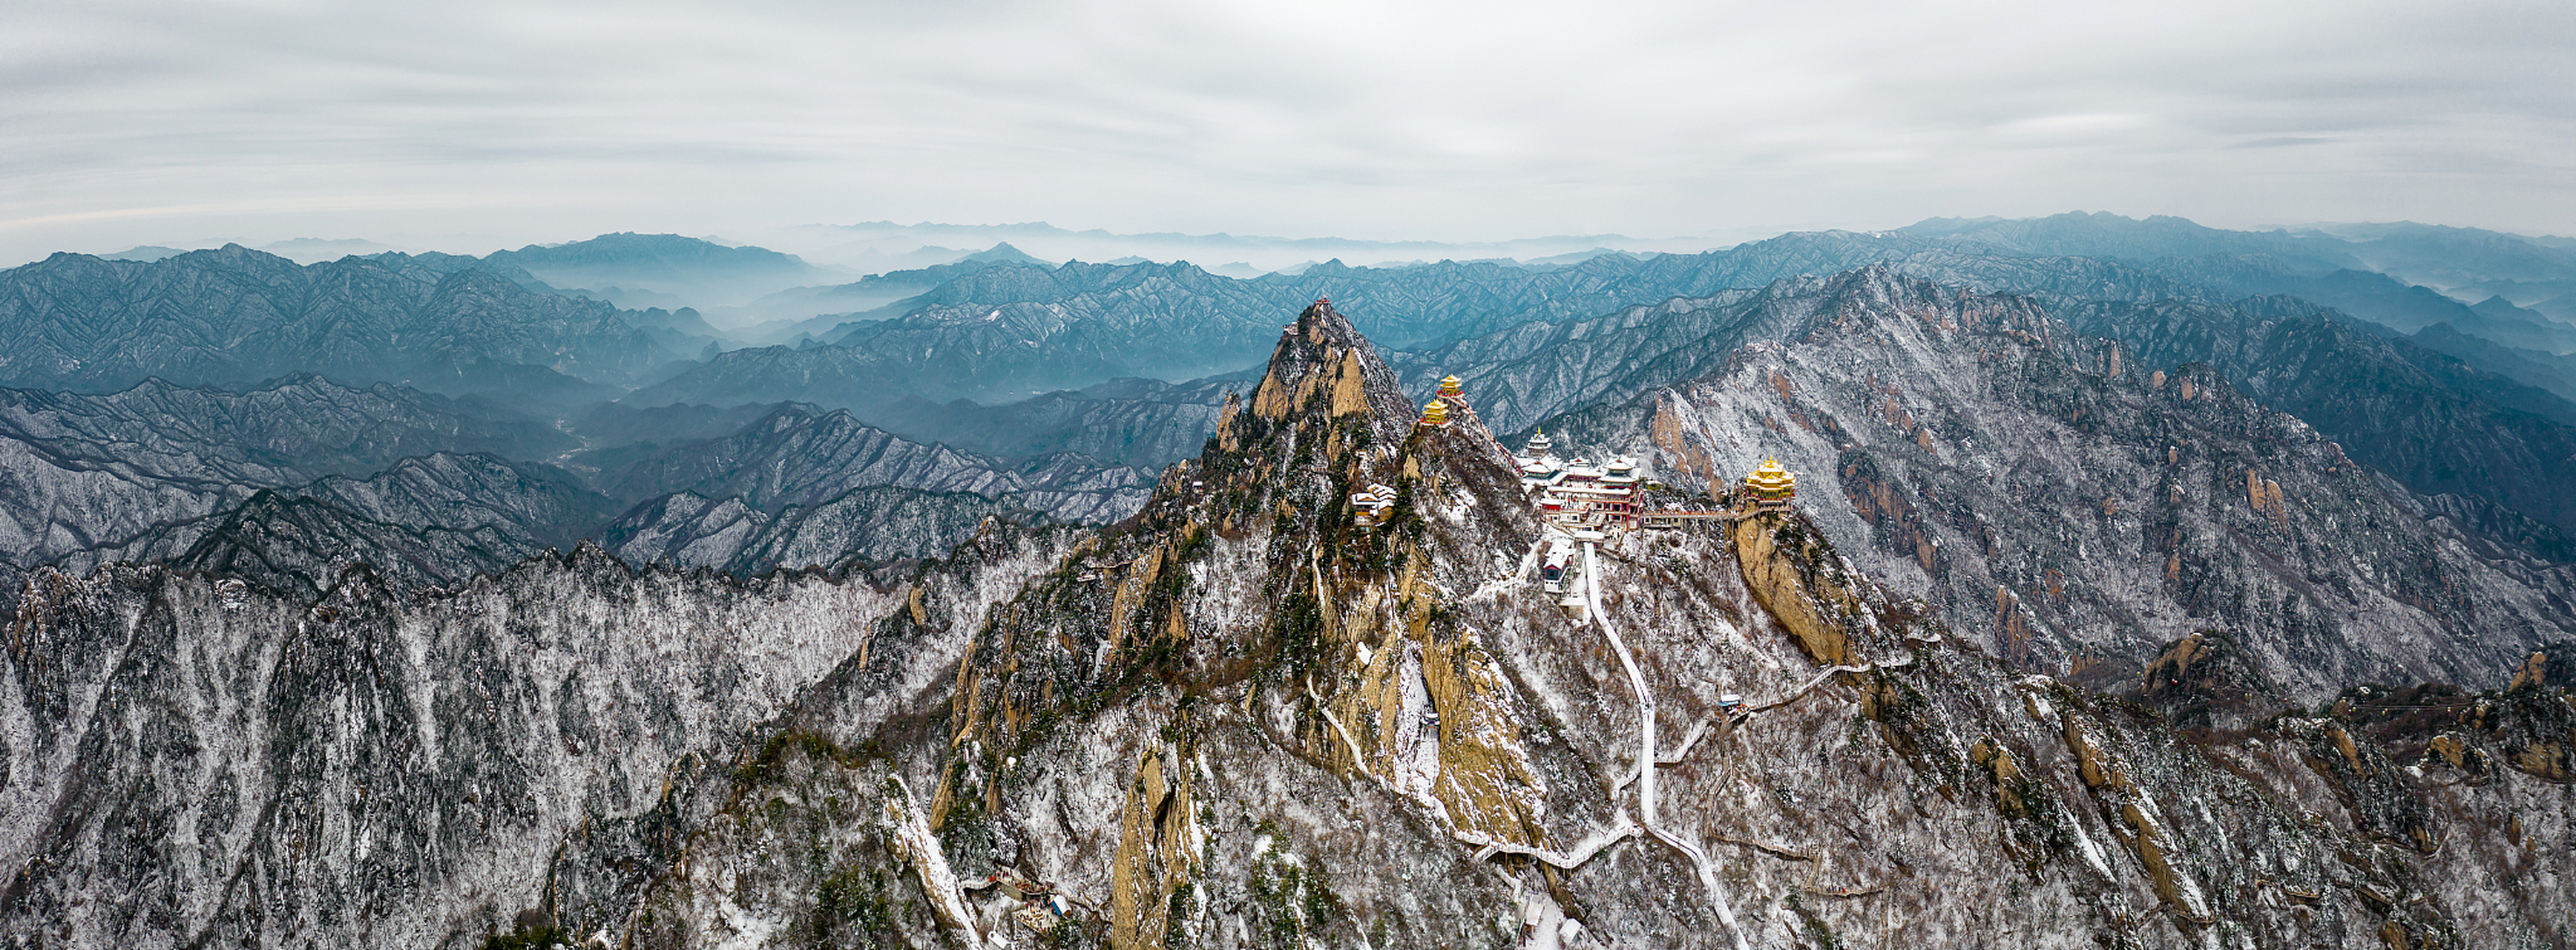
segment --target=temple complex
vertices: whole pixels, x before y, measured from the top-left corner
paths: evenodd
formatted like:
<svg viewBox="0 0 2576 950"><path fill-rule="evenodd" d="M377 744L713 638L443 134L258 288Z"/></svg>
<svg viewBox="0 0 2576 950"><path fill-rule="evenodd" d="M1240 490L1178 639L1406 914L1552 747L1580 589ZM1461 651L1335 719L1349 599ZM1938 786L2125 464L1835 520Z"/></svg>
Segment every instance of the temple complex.
<svg viewBox="0 0 2576 950"><path fill-rule="evenodd" d="M1611 455L1597 462L1585 457L1565 459L1555 455L1553 441L1543 430L1536 430L1519 452L1507 452L1518 469L1524 494L1535 513L1551 531L1577 537L1597 537L1609 531L1677 527L1690 520L1739 518L1757 511L1786 509L1795 498L1795 475L1769 456L1743 478L1742 505L1726 511L1644 510L1644 484L1633 456ZM1477 421L1457 375L1441 379L1435 397L1425 404L1418 426L1444 428L1460 420ZM1380 526L1393 502L1393 492L1384 486L1375 485L1351 496L1354 524L1365 529Z"/></svg>
<svg viewBox="0 0 2576 950"><path fill-rule="evenodd" d="M1528 442L1523 453L1514 457L1522 473L1522 484L1543 520L1568 529L1629 529L1637 527L1642 498L1642 483L1636 472L1636 459L1625 456L1611 456L1597 464L1583 457L1563 461L1553 454L1551 440L1540 429Z"/></svg>

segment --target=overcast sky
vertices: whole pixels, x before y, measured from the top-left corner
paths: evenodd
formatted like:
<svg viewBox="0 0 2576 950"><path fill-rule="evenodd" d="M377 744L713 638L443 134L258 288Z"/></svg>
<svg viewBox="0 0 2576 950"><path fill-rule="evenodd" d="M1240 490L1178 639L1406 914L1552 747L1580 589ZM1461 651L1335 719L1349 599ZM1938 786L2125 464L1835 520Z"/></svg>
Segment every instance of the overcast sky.
<svg viewBox="0 0 2576 950"><path fill-rule="evenodd" d="M2075 209L2186 216L2215 225L2406 219L2538 233L2576 234L2576 4L2166 2L1928 3L875 3L757 4L0 1L0 262L150 243L363 236L469 252L625 230L754 236L773 226L880 219L980 223L1044 220L1072 228L1458 240L1598 232L1737 240L1792 229L1895 227L1930 215L2037 215Z"/></svg>

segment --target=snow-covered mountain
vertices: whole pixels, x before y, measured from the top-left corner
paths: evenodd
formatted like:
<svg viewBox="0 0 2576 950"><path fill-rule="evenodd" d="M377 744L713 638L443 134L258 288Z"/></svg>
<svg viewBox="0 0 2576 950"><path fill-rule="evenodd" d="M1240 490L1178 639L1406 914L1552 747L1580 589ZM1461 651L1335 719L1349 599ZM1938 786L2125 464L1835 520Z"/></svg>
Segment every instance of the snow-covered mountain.
<svg viewBox="0 0 2576 950"><path fill-rule="evenodd" d="M1472 414L1427 427L1376 350L1330 306L1314 305L1276 342L1265 377L1227 405L1211 448L1166 472L1138 516L1108 528L1029 532L990 521L946 559L842 576L636 572L594 547L407 599L360 570L317 601L162 567L35 575L0 668L10 940L61 946L308 945L902 946L1016 944L1791 946L1887 941L2008 946L2552 945L2567 938L2576 711L2562 682L2576 654L2545 652L2458 688L2343 688L2319 707L2222 716L2235 684L2259 681L2273 660L2227 634L2177 637L2135 684L2096 694L1989 651L1833 541L1859 479L1807 477L1791 510L1745 513L1586 544L1564 596L1534 574L1542 533L1508 457ZM1734 435L1795 445L1912 421L1950 465L2003 451L1973 424L2041 409L2066 422L2013 434L2033 446L2099 444L2085 426L2157 419L2213 470L2226 444L2270 425L2282 471L2322 459L2319 443L2203 372L2145 378L2023 301L1936 289L1870 270L1838 278L1847 306L1812 309L1689 398L1700 422L1769 413ZM1398 494L1381 528L1354 524L1347 494L1375 482ZM1838 382L1876 376L1894 389L1865 417ZM2027 493L2050 479L2027 465L1994 489Z"/></svg>

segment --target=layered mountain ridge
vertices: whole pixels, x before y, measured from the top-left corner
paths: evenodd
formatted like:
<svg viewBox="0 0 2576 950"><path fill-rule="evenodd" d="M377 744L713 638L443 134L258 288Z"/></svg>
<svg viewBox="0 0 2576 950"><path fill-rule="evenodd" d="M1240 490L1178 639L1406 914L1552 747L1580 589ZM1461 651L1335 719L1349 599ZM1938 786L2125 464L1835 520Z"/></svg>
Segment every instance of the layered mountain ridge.
<svg viewBox="0 0 2576 950"><path fill-rule="evenodd" d="M1563 417L1550 430L1563 444L1648 453L1652 467L1672 484L1722 493L1760 458L1774 454L1800 473L1815 523L1868 574L1932 602L1950 627L2007 660L2103 688L2138 677L2164 645L2201 630L2224 630L2273 685L2274 703L2313 703L2349 682L2486 681L2537 647L2576 633L2576 572L2492 542L2351 457L2308 424L2249 399L2207 364L2155 364L2121 343L2082 335L2027 298L1945 289L1882 267L1773 286L1757 306L1712 302L1660 326L1689 328L1664 344L1705 368ZM1552 362L1585 359L1575 346L1545 350ZM1614 339L1663 339L1658 333L1629 332Z"/></svg>
<svg viewBox="0 0 2576 950"><path fill-rule="evenodd" d="M2210 362L2235 383L2319 426L2364 461L2386 467L2419 493L2493 505L2561 532L2576 530L2553 499L2576 493L2552 459L2576 413L2576 384L2548 348L2576 344L2563 328L2528 310L2472 307L2361 268L2360 243L2316 235L2216 231L2178 220L2075 215L2030 222L1953 225L1902 232L1794 234L1696 255L1602 256L1557 269L1449 262L1399 269L1324 267L1235 281L1180 264L987 266L904 303L905 313L855 328L841 346L735 350L638 394L644 403L805 400L893 419L915 400L1007 402L1125 374L1185 378L1252 357L1271 335L1267 322L1245 316L1326 294L1363 314L1363 329L1417 350L1396 360L1417 373L1417 395L1439 374L1484 375L1580 332L1618 329L1602 315L1760 288L1793 276L1830 274L1877 263L1943 282L2032 296L2083 331L2122 340L2156 363ZM2288 385L2254 378L2243 351L2305 346L2308 355L2265 372L2297 371ZM1494 405L1514 426L1578 407L1574 401L1525 401L1516 390ZM1144 425L1199 423L1132 403L1119 409ZM2428 461L2427 450L2491 442L2461 459ZM1578 375L1567 386L1615 387L1615 381ZM2341 390L2345 378L2375 380L2358 393ZM2533 534L2525 540L2554 551L2558 542ZM1193 440L1178 435L1153 441L1187 447Z"/></svg>
<svg viewBox="0 0 2576 950"><path fill-rule="evenodd" d="M480 269L439 270L397 255L349 259L308 266L232 245L220 250L191 252L151 263L113 262L69 253L0 273L0 325L19 345L0 357L0 384L97 391L123 389L153 376L179 383L250 383L304 371L355 382L395 381L447 373L480 360L535 366L594 381L624 382L675 358L602 303L530 291L503 277Z"/></svg>
<svg viewBox="0 0 2576 950"><path fill-rule="evenodd" d="M1149 474L1062 451L1009 461L912 442L811 407L589 413L568 431L483 401L451 399L389 384L358 388L303 374L252 388L180 387L154 379L108 396L0 389L0 489L13 501L0 529L9 554L0 571L12 602L24 571L46 563L82 570L109 561L166 561L198 568L231 570L285 592L319 593L354 563L368 562L398 590L450 584L586 538L623 537L645 525L668 544L619 550L641 563L688 548L700 533L731 528L699 517L657 522L677 496L745 499L776 538L722 558L680 560L745 573L939 554L963 539L984 516L1081 522L1115 521L1141 504ZM573 451L588 441L614 447Z"/></svg>
<svg viewBox="0 0 2576 950"><path fill-rule="evenodd" d="M2248 662L2225 637L2181 638L2134 702L2088 694L1990 655L1828 540L1845 500L1803 484L1803 505L1588 542L1560 594L1536 574L1544 536L1511 460L1472 412L1424 426L1388 364L1332 306L1317 303L1278 337L1262 382L1226 406L1211 450L1166 472L1137 516L1107 529L1026 533L994 522L944 560L844 577L634 572L592 548L409 600L362 572L317 600L284 598L161 567L36 575L0 669L0 736L11 736L2 838L11 938L103 946L348 943L472 947L489 938L634 947L1063 944L1776 946L1874 941L1951 945L2544 946L2567 939L2576 707L2543 654L2505 692L2348 690L2316 714L2291 709L2221 731L2183 731L2157 711L2204 703ZM1928 289L1878 270L1839 278L1849 293L1783 327L1803 343L1874 334L1929 369L1992 355L2032 392L2072 339L2028 301ZM1790 403L1772 426L1726 422L1720 401L1693 432L1799 445L1844 415L1821 367L1776 355L1743 371ZM2186 375L2140 390L2107 370L2063 408L2290 427L2213 392L2215 377ZM1939 438L1948 424L1890 357L1874 368ZM1397 495L1381 525L1353 521L1349 493L1379 482Z"/></svg>

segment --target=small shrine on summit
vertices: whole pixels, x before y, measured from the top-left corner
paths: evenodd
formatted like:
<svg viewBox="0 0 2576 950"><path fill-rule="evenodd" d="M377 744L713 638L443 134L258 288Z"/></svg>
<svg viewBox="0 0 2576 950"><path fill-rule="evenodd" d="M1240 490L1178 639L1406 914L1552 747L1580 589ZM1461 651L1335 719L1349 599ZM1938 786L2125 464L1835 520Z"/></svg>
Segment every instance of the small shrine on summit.
<svg viewBox="0 0 2576 950"><path fill-rule="evenodd" d="M1449 375L1442 380L1433 399L1424 405L1419 425L1444 428L1452 418L1473 418L1473 412L1463 394L1462 382L1454 375Z"/></svg>
<svg viewBox="0 0 2576 950"><path fill-rule="evenodd" d="M1744 477L1744 488L1757 508L1785 508L1795 496L1795 476L1773 458L1767 458Z"/></svg>

